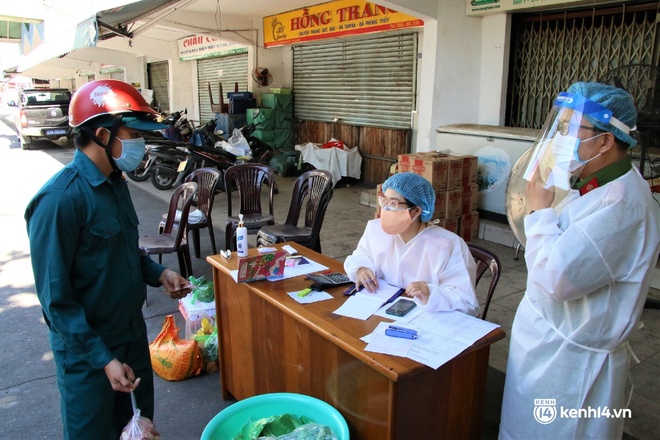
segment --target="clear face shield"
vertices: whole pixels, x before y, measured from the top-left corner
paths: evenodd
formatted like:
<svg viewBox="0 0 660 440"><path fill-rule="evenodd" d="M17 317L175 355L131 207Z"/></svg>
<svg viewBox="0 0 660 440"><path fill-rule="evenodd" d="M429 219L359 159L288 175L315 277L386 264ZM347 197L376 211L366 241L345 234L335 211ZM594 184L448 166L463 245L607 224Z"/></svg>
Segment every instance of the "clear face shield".
<svg viewBox="0 0 660 440"><path fill-rule="evenodd" d="M522 245L526 244L523 229L524 217L529 211L526 207L526 192L527 182L536 182L544 187L555 191L554 207L564 199L586 162L581 160L578 155L580 143L605 132L593 126L583 117L587 116L604 124L612 123L612 112L598 103L591 101L580 95L562 92L558 96L534 144L516 163L511 173L506 192L507 218L514 233ZM582 129L581 140L578 135Z"/></svg>

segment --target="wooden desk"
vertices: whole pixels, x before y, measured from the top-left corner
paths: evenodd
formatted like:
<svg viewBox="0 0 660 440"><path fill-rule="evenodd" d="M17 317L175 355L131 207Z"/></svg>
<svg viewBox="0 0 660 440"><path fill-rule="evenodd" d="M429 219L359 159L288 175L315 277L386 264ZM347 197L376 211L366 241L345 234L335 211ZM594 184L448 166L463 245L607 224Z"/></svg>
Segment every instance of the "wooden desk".
<svg viewBox="0 0 660 440"><path fill-rule="evenodd" d="M342 288L327 289L335 299L303 305L290 298L286 293L309 287L310 281L302 277L272 282L235 283L228 271L237 269L237 258L235 252L229 261L217 255L206 258L213 267L219 340L219 357L222 397L226 400L233 396L238 400L265 393L290 392L313 396L327 402L339 410L346 419L353 439L476 439L480 437L490 344L505 337L504 331L498 328L483 338L461 355L435 370L409 359L363 351L366 344L358 339L372 332L383 318L374 316L364 321L332 314L345 300ZM289 243L303 255L336 271L343 271L343 264L293 243ZM250 249L250 255L258 253L255 249Z"/></svg>

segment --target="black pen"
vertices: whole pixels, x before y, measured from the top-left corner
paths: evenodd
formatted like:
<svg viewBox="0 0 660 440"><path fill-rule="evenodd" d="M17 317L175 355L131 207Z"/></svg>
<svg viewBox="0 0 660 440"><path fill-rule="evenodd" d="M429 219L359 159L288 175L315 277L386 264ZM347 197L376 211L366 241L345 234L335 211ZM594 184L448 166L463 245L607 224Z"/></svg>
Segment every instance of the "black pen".
<svg viewBox="0 0 660 440"><path fill-rule="evenodd" d="M385 304L387 304L391 303L404 293L405 293L405 289L399 289L396 293L385 302Z"/></svg>

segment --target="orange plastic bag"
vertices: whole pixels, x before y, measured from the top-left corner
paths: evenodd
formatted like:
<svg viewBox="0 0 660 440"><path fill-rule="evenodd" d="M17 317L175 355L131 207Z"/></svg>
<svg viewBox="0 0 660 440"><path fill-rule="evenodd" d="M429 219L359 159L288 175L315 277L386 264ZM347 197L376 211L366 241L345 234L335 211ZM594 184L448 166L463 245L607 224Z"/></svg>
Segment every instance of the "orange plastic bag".
<svg viewBox="0 0 660 440"><path fill-rule="evenodd" d="M182 380L199 375L202 369L203 363L202 354L197 342L179 338L179 328L176 326L173 315L167 315L163 324L161 331L155 339L149 346L151 358L152 368L157 375L165 380L176 381Z"/></svg>

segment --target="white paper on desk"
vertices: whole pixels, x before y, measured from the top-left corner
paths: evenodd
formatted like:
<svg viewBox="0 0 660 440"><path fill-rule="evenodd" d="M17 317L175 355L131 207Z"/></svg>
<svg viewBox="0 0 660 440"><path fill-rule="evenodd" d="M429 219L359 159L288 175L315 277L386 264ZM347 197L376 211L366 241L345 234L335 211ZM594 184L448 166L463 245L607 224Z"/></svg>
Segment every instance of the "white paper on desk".
<svg viewBox="0 0 660 440"><path fill-rule="evenodd" d="M313 290L303 297L299 297L298 293L302 291L291 292L287 292L288 295L299 303L304 304L312 303L333 298L333 296L324 291L315 291Z"/></svg>
<svg viewBox="0 0 660 440"><path fill-rule="evenodd" d="M472 344L466 344L446 338L430 331L420 330L418 333L418 337L410 348L406 356L411 359L435 369L439 367L452 359L468 348Z"/></svg>
<svg viewBox="0 0 660 440"><path fill-rule="evenodd" d="M443 338L457 341L466 344L470 346L499 326L499 325L473 317L456 311L450 312L429 312L423 313L411 320L410 323L423 330L427 330L437 334Z"/></svg>
<svg viewBox="0 0 660 440"><path fill-rule="evenodd" d="M366 320L385 304L399 289L398 287L389 285L383 280L378 280L379 287L377 291L373 293L363 290L349 297L341 307L333 312L336 314L362 320Z"/></svg>
<svg viewBox="0 0 660 440"><path fill-rule="evenodd" d="M411 359L435 369L449 361L468 348L472 344L466 344L449 339L427 330L422 331L409 324L405 327L418 330L418 338L413 340L402 338L389 337L384 334L385 330L390 324L381 322L372 333L361 338L367 345L364 351L368 351L404 357Z"/></svg>
<svg viewBox="0 0 660 440"><path fill-rule="evenodd" d="M394 355L403 357L407 357L408 352L416 340L411 339L392 337L385 335L385 329L389 327L390 323L381 322L371 334L364 337L363 340L367 338L369 339L368 345L365 347L365 351Z"/></svg>
<svg viewBox="0 0 660 440"><path fill-rule="evenodd" d="M328 269L328 267L314 261L307 257L304 257L308 264L301 264L294 266L285 266L283 276L276 279L273 279L269 281L277 281L304 275L317 272L323 271Z"/></svg>
<svg viewBox="0 0 660 440"><path fill-rule="evenodd" d="M419 301L413 298L411 299L399 297L391 303L385 304L374 313L374 315L390 319L396 322L405 322L409 321L425 311L424 307L420 305ZM401 300L407 300L414 300L417 304L417 307L414 308L404 316L397 316L386 313L386 310L397 302Z"/></svg>

